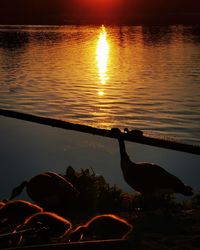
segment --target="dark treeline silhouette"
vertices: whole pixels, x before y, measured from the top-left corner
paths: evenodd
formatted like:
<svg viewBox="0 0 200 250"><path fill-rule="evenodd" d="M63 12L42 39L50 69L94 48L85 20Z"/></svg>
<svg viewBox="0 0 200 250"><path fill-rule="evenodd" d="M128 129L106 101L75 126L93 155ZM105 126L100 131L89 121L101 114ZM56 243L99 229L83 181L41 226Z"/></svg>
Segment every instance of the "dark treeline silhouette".
<svg viewBox="0 0 200 250"><path fill-rule="evenodd" d="M0 5L0 24L48 24L93 23L100 23L104 22L111 23L130 23L134 24L143 23L153 23L157 24L164 23L200 23L200 0L14 0L1 0Z"/></svg>

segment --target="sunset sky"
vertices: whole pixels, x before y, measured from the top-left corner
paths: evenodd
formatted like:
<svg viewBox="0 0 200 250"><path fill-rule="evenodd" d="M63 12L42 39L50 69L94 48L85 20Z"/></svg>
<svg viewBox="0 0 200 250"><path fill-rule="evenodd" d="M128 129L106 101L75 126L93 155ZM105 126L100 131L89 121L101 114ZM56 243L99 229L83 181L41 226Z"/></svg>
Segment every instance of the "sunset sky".
<svg viewBox="0 0 200 250"><path fill-rule="evenodd" d="M199 22L200 18L199 16L200 8L200 1L196 0L13 0L1 0L0 7L0 24L54 24L77 23L93 23L97 22L126 23L136 23L152 21L158 22Z"/></svg>

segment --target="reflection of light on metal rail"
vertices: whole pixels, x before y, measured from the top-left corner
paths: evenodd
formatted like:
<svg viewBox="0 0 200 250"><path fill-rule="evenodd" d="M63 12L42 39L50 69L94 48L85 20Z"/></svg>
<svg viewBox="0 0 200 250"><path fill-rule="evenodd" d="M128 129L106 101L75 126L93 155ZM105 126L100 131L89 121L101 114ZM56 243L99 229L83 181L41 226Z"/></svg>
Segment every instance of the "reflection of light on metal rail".
<svg viewBox="0 0 200 250"><path fill-rule="evenodd" d="M107 39L107 35L105 27L102 25L101 31L99 37L96 52L97 61L99 76L100 80L102 84L106 84L107 80L108 80L107 71L108 58L109 52L109 45ZM98 94L101 95L102 95L103 92L101 91L98 92L102 94Z"/></svg>

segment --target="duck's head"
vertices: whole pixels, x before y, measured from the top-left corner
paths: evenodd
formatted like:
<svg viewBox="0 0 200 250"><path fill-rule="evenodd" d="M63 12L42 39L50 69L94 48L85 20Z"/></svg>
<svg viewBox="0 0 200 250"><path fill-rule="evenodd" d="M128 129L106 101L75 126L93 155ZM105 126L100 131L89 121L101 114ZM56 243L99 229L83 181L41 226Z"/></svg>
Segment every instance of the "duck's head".
<svg viewBox="0 0 200 250"><path fill-rule="evenodd" d="M117 137L118 138L122 136L122 133L120 129L118 128L113 128L112 127L111 132L113 136L113 137Z"/></svg>

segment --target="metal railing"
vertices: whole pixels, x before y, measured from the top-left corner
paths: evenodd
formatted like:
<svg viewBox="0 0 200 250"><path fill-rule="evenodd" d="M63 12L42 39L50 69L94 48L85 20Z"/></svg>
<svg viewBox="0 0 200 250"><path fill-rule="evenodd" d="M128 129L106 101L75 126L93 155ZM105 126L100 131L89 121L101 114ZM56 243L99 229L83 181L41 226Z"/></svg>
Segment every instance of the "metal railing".
<svg viewBox="0 0 200 250"><path fill-rule="evenodd" d="M113 130L102 129L96 128L91 126L76 124L57 119L39 116L24 113L10 110L2 109L0 109L0 115L2 116L19 119L22 120L36 123L50 126L58 128L77 131L91 134L113 138L117 138L117 136L111 131ZM137 133L137 130L136 133L122 133L123 139L129 141L152 146L169 149L184 152L193 154L200 155L200 146L195 145L191 145L174 141L157 138L146 136L141 133Z"/></svg>

